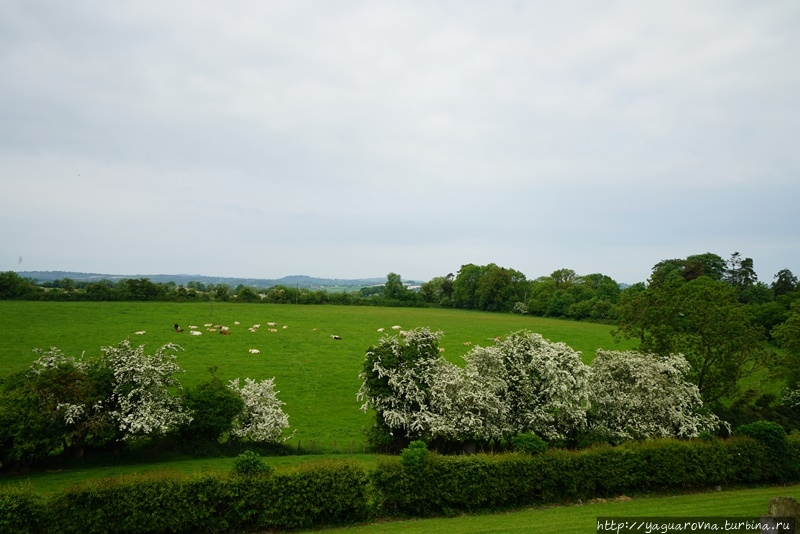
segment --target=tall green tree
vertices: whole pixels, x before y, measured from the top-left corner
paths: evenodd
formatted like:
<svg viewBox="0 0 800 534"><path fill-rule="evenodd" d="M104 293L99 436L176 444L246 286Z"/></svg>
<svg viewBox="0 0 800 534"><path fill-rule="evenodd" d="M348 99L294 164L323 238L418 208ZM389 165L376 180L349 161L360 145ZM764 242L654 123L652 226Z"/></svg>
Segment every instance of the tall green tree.
<svg viewBox="0 0 800 534"><path fill-rule="evenodd" d="M772 336L785 352L782 361L782 368L789 381L790 387L795 388L800 384L800 299L791 305L790 314L786 321L774 327L771 332Z"/></svg>
<svg viewBox="0 0 800 534"><path fill-rule="evenodd" d="M783 269L774 275L774 280L771 285L771 288L775 297L790 293L798 289L798 278L788 269Z"/></svg>
<svg viewBox="0 0 800 534"><path fill-rule="evenodd" d="M685 355L691 366L689 377L698 387L704 401L710 403L737 394L739 380L749 375L766 363L763 329L752 321L751 316L737 298L736 290L727 284L704 276L687 282L674 278L662 283L653 283L645 288L637 288L632 292L626 291L619 305L619 325L616 332L618 336L639 339L641 351L665 355L680 353Z"/></svg>
<svg viewBox="0 0 800 534"><path fill-rule="evenodd" d="M726 271L725 280L739 292L752 285L758 281L754 268L754 263L752 258L743 258L739 252L734 252L728 261Z"/></svg>
<svg viewBox="0 0 800 534"><path fill-rule="evenodd" d="M455 308L474 309L477 307L477 289L483 270L479 265L471 264L462 265L456 276L453 286L453 297Z"/></svg>
<svg viewBox="0 0 800 534"><path fill-rule="evenodd" d="M420 295L424 302L435 303L447 307L452 305L454 279L454 275L451 273L446 276L435 277L427 282L423 283L420 289Z"/></svg>
<svg viewBox="0 0 800 534"><path fill-rule="evenodd" d="M396 300L407 300L409 297L409 291L403 283L400 275L395 273L389 273L387 276L387 280L384 286L383 296L387 299Z"/></svg>

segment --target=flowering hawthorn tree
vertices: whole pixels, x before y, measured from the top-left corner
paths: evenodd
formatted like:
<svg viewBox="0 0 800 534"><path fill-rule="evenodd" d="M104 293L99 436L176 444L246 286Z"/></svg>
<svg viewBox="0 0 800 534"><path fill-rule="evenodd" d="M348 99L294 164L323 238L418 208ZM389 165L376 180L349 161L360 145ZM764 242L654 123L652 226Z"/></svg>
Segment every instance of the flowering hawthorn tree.
<svg viewBox="0 0 800 534"><path fill-rule="evenodd" d="M277 393L274 388L274 378L258 382L246 377L244 386L239 387L239 378L229 381L229 387L240 395L244 405L243 411L234 418L231 434L236 437L248 439L257 442L276 442L281 441L282 430L289 426L288 415L283 412L281 406L285 404L277 398ZM283 439L284 442L292 436Z"/></svg>
<svg viewBox="0 0 800 534"><path fill-rule="evenodd" d="M721 422L715 415L703 412L703 404L698 387L689 381L690 365L682 354L663 356L632 351L622 352L598 350L589 381L591 406L590 417L593 432L615 441L667 437L696 437L700 432L716 430Z"/></svg>
<svg viewBox="0 0 800 534"><path fill-rule="evenodd" d="M116 347L102 347L102 361L113 373L112 395L109 401L111 406L110 415L117 425L123 440L162 435L190 422L192 418L182 405L181 398L172 394L171 390L181 390L181 386L174 375L182 370L177 363L175 354L168 352L180 349L177 345L167 344L156 351L154 355L149 356L144 353L144 346L133 348L129 340L125 340Z"/></svg>
<svg viewBox="0 0 800 534"><path fill-rule="evenodd" d="M422 328L411 331L405 338L385 337L367 352L358 398L364 401L363 410L375 408L378 427L407 439L442 439L452 441L484 441L503 438L522 432L533 432L550 439L564 439L573 431L585 427L588 402L587 382L588 368L582 364L579 354L562 343L551 343L539 335L524 331L513 333L495 346L473 348L465 357L465 368L460 368L439 357L438 340L442 333Z"/></svg>
<svg viewBox="0 0 800 534"><path fill-rule="evenodd" d="M492 365L506 386L503 396L508 412L508 425L516 433L533 432L547 439L564 439L586 427L586 412L589 404L588 393L589 368L582 363L579 352L560 342L552 342L535 333L523 330L512 333L492 347L485 350L497 351L498 362Z"/></svg>
<svg viewBox="0 0 800 534"><path fill-rule="evenodd" d="M430 429L434 414L431 409L431 390L439 368L450 364L439 356L438 343L442 332L433 332L427 328L417 328L401 336L385 336L367 351L363 369L359 376L363 382L357 394L358 400L363 401L362 410L366 412L370 408L375 409L377 432L386 442L401 438L416 439L430 436ZM452 378L452 372L446 376Z"/></svg>
<svg viewBox="0 0 800 534"><path fill-rule="evenodd" d="M500 360L498 351L477 347L464 356L466 363L464 369L445 362L436 367L437 372L432 381L430 392L430 402L432 415L430 425L430 433L433 438L440 438L453 441L469 441L486 442L504 437L512 432L508 422L509 406L503 401L507 385L499 372Z"/></svg>

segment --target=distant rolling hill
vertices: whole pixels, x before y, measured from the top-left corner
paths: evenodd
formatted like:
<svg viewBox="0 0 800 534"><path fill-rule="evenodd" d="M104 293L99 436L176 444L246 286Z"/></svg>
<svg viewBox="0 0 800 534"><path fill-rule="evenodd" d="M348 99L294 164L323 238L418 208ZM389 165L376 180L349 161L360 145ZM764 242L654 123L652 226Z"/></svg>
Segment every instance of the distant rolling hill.
<svg viewBox="0 0 800 534"><path fill-rule="evenodd" d="M212 284L227 284L233 287L241 285L259 288L266 288L278 285L311 289L325 289L354 290L364 287L384 284L387 278L343 279L318 278L304 275L292 275L277 279L242 278L183 274L133 275L119 275L62 271L26 271L16 273L21 277L35 280L38 284L67 278L77 281L90 281L109 280L114 282L125 279L138 279L145 278L155 283L166 283L173 282L178 285L186 285L190 282L198 282L205 285ZM422 282L404 280L405 284L417 284Z"/></svg>

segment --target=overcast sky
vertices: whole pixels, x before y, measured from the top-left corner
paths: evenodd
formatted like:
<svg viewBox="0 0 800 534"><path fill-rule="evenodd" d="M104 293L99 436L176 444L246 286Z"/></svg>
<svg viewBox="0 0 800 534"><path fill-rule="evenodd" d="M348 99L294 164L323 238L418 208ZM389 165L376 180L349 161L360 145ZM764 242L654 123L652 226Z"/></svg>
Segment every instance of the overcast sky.
<svg viewBox="0 0 800 534"><path fill-rule="evenodd" d="M403 1L72 1L0 0L0 271L65 270L127 275L172 274L273 278L297 274L331 278L383 277L393 271L409 281L456 273L463 264L494 264L519 270L532 279L566 267L582 274L601 272L621 282L645 281L657 261L713 251L726 259L735 251L753 259L759 279L769 284L781 268L800 274L800 2L788 1Z"/></svg>

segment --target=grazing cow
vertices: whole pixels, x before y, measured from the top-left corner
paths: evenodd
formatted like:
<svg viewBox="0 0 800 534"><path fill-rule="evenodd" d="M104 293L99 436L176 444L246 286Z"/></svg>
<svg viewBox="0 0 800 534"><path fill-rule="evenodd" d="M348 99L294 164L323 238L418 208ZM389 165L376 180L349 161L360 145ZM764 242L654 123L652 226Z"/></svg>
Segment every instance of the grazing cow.
<svg viewBox="0 0 800 534"><path fill-rule="evenodd" d="M177 323L173 325L173 327L175 332L182 332L184 331Z"/></svg>

